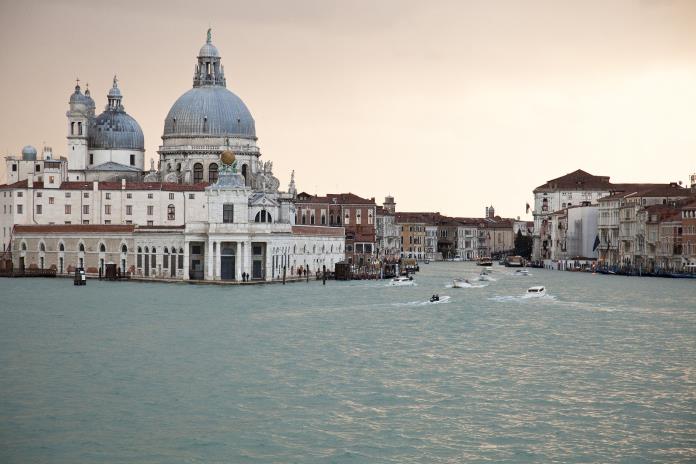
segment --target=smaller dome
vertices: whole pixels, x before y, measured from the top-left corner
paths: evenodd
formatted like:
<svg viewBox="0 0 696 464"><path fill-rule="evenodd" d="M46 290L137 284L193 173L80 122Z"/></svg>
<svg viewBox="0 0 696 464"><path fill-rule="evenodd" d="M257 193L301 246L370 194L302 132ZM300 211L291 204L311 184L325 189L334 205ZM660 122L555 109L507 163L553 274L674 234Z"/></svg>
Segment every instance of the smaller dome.
<svg viewBox="0 0 696 464"><path fill-rule="evenodd" d="M33 161L36 160L37 153L37 149L30 145L28 145L22 148L22 159L25 160L29 160Z"/></svg>
<svg viewBox="0 0 696 464"><path fill-rule="evenodd" d="M219 58L220 56L218 50L214 45L210 43L205 43L201 48L199 52L199 57L212 57Z"/></svg>
<svg viewBox="0 0 696 464"><path fill-rule="evenodd" d="M80 85L76 85L74 93L71 94L69 103L71 104L75 104L82 103L87 104L88 102L88 97L81 93Z"/></svg>

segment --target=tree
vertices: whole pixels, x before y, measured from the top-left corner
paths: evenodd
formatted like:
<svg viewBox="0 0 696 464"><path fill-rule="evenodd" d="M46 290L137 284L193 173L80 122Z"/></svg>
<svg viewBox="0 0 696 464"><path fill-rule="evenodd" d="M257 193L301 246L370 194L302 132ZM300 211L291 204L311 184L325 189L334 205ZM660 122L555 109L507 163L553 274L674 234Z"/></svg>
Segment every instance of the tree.
<svg viewBox="0 0 696 464"><path fill-rule="evenodd" d="M514 242L515 252L516 255L521 256L527 260L531 259L532 249L533 245L533 241L531 236L526 236L521 234L521 229L518 229Z"/></svg>

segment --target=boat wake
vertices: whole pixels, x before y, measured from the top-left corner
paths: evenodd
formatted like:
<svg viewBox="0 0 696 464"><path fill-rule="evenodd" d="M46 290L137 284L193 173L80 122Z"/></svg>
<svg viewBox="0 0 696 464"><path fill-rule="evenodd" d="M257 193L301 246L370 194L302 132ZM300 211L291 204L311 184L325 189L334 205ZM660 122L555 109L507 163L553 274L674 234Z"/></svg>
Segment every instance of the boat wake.
<svg viewBox="0 0 696 464"><path fill-rule="evenodd" d="M549 302L552 301L557 301L557 297L553 295L546 294L542 296L530 296L526 295L517 295L497 296L487 298L491 301L502 302L520 302L543 301Z"/></svg>
<svg viewBox="0 0 696 464"><path fill-rule="evenodd" d="M446 304L450 302L451 298L452 297L444 295L446 296L440 296L440 299L436 301L414 301L402 303L393 303L392 306L402 307L405 306L409 306L413 307L418 306L424 306L440 304Z"/></svg>

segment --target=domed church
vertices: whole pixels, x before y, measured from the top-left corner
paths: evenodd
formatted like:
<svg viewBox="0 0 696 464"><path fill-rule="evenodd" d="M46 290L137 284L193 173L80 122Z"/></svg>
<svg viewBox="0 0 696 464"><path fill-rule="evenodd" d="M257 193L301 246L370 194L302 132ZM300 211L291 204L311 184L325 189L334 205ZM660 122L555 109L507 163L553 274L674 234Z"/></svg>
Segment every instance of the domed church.
<svg viewBox="0 0 696 464"><path fill-rule="evenodd" d="M127 114L122 103L122 95L115 75L113 84L107 95L107 106L101 114L95 117L95 103L88 88L82 93L79 80L69 101L69 110L66 114L68 121L68 176L71 181L111 180L120 179L141 180L144 167L144 137L141 127L135 119Z"/></svg>
<svg viewBox="0 0 696 464"><path fill-rule="evenodd" d="M219 51L212 42L211 30L208 29L206 42L199 51L195 68L192 88L179 97L169 111L164 121L163 142L159 150L161 180L169 182L192 183L208 182L212 184L217 180L220 167L219 155L225 151L234 152L246 185L250 187L260 186L258 175L265 167L259 162L260 152L258 147L254 119L244 102L235 94L226 88L226 79Z"/></svg>

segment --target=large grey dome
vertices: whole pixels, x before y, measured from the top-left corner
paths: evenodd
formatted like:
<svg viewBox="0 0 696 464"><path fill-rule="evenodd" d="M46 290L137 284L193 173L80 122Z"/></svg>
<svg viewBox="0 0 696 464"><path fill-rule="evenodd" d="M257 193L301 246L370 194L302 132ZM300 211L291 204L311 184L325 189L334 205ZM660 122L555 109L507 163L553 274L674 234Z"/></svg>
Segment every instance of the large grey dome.
<svg viewBox="0 0 696 464"><path fill-rule="evenodd" d="M247 107L239 97L221 85L205 85L193 88L184 94L174 103L165 120L163 138L190 136L213 136L249 138L256 140L255 123Z"/></svg>
<svg viewBox="0 0 696 464"><path fill-rule="evenodd" d="M105 111L94 119L90 125L88 132L88 145L90 149L121 149L144 150L144 136L141 128L136 120L122 110L114 110L110 109Z"/></svg>

